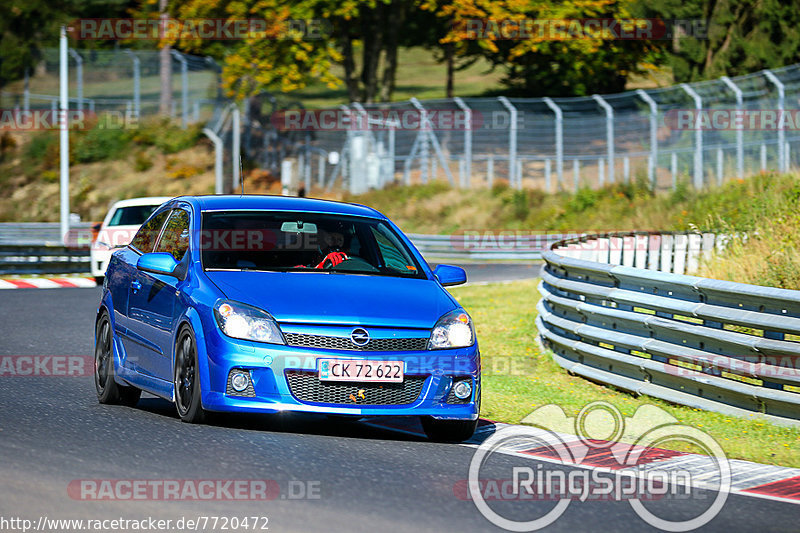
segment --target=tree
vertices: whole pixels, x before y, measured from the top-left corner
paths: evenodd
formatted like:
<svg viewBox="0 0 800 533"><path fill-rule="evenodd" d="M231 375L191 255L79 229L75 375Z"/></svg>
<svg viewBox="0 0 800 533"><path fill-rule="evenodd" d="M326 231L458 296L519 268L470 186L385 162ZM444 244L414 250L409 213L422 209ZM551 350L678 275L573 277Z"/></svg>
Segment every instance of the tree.
<svg viewBox="0 0 800 533"><path fill-rule="evenodd" d="M452 25L450 31L440 42L456 44L456 54L468 57L476 55L484 57L496 68L502 68L505 72L503 83L507 89L504 94L526 96L561 96L584 95L596 92L614 92L623 90L629 76L652 66L664 44L657 41L633 40L618 40L612 35L601 32L587 32L582 34L583 38L555 38L548 29L541 34L535 31L524 37L507 39L499 29L507 20L521 29L535 21L548 27L549 21L575 21L585 19L609 19L622 20L631 18L631 0L532 0L528 1L508 0L457 0L447 3L430 0L425 7L450 20ZM476 22L480 29L475 32Z"/></svg>
<svg viewBox="0 0 800 533"><path fill-rule="evenodd" d="M702 30L698 35L687 35L673 40L668 51L668 63L671 67L676 81L685 82L745 74L767 68L773 68L800 62L800 11L796 0L639 0L636 9L645 16L701 22L700 26L688 25L689 30Z"/></svg>

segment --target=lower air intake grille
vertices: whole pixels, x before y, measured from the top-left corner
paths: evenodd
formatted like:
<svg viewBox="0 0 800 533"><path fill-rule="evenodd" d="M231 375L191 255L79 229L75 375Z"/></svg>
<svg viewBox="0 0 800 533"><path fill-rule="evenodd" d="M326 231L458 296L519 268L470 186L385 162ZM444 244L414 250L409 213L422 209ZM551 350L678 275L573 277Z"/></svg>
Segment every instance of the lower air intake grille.
<svg viewBox="0 0 800 533"><path fill-rule="evenodd" d="M351 405L403 405L413 403L420 395L427 376L405 376L403 383L365 383L343 382L321 382L316 372L307 372L290 370L285 372L291 394L302 402L309 402Z"/></svg>
<svg viewBox="0 0 800 533"><path fill-rule="evenodd" d="M366 346L357 346L347 337L339 337L305 334L285 333L286 343L291 346L316 348L337 350L360 351L421 351L427 349L428 338L399 338L371 339Z"/></svg>

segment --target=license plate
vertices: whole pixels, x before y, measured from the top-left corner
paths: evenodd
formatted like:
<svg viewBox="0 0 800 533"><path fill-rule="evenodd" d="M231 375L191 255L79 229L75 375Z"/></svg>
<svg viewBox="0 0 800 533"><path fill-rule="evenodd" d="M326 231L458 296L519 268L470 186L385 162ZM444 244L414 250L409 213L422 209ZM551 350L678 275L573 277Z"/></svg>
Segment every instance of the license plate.
<svg viewBox="0 0 800 533"><path fill-rule="evenodd" d="M318 373L320 381L347 381L370 382L403 382L404 363L400 361L351 360L335 359L320 359L318 367Z"/></svg>

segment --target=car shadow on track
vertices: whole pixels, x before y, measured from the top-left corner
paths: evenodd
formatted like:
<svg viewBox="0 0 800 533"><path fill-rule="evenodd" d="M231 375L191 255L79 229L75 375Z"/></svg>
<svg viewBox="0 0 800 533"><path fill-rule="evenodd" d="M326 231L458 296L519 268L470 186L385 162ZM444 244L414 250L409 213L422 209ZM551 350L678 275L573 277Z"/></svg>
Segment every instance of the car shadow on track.
<svg viewBox="0 0 800 533"><path fill-rule="evenodd" d="M417 417L394 417L364 418L344 416L332 416L310 413L287 413L265 414L233 413L211 413L206 425L212 427L251 431L319 435L352 438L419 442L428 440ZM177 413L172 403L162 399L148 396L141 398L135 409L179 421ZM481 419L475 436L467 442L478 445L495 431L495 423Z"/></svg>

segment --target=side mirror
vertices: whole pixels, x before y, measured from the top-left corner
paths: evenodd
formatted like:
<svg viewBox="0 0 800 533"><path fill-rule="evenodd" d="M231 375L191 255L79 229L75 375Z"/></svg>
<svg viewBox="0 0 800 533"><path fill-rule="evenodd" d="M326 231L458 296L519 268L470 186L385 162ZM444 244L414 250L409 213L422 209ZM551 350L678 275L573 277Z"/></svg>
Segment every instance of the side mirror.
<svg viewBox="0 0 800 533"><path fill-rule="evenodd" d="M462 284L467 281L466 273L464 269L460 267L444 264L440 264L435 268L433 273L443 286L450 286Z"/></svg>
<svg viewBox="0 0 800 533"><path fill-rule="evenodd" d="M179 263L175 259L172 254L165 252L156 252L152 253L147 253L140 256L137 262L137 269L143 271L158 274L173 276L177 277L175 270Z"/></svg>

